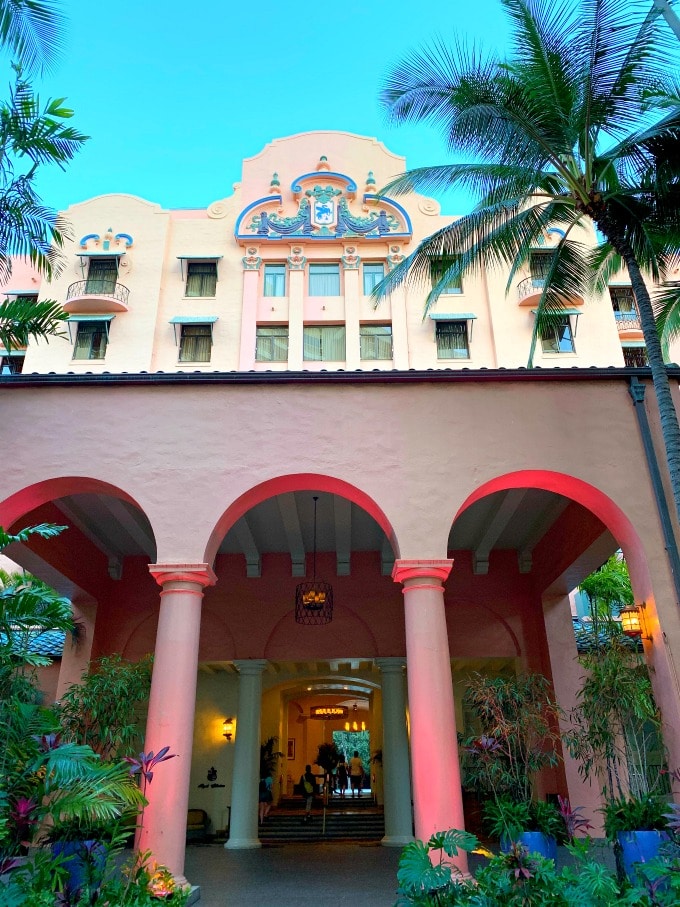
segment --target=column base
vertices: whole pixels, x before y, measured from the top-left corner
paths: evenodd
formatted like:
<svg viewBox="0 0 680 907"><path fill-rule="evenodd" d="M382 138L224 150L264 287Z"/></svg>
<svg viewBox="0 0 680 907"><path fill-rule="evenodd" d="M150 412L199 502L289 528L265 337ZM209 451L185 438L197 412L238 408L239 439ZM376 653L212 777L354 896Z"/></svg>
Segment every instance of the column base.
<svg viewBox="0 0 680 907"><path fill-rule="evenodd" d="M261 842L257 839L245 838L230 838L224 845L224 849L256 849L262 846Z"/></svg>
<svg viewBox="0 0 680 907"><path fill-rule="evenodd" d="M200 886L192 885L189 897L186 903L186 907L190 907L194 904L200 901L201 893Z"/></svg>
<svg viewBox="0 0 680 907"><path fill-rule="evenodd" d="M410 835L398 836L389 836L385 835L380 842L381 846L390 847L403 847L415 840L414 836Z"/></svg>

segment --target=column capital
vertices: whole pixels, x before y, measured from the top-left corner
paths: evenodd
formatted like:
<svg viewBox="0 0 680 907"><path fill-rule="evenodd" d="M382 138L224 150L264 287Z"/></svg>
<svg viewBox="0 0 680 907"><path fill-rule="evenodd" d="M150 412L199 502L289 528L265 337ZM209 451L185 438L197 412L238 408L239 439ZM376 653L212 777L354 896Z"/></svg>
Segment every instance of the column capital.
<svg viewBox="0 0 680 907"><path fill-rule="evenodd" d="M203 587L216 584L217 578L209 564L203 563L195 564L183 563L163 564L149 564L149 571L159 585L163 588L167 583L176 582L197 584Z"/></svg>
<svg viewBox="0 0 680 907"><path fill-rule="evenodd" d="M400 559L395 561L392 573L393 581L403 584L413 580L424 580L430 582L438 582L442 584L448 577L454 563L453 559L412 560Z"/></svg>
<svg viewBox="0 0 680 907"><path fill-rule="evenodd" d="M379 668L382 674L402 674L406 665L406 657L382 657L374 659L375 663Z"/></svg>
<svg viewBox="0 0 680 907"><path fill-rule="evenodd" d="M268 660L264 659L249 659L245 660L234 660L233 663L238 670L240 675L258 675L263 673L268 664Z"/></svg>

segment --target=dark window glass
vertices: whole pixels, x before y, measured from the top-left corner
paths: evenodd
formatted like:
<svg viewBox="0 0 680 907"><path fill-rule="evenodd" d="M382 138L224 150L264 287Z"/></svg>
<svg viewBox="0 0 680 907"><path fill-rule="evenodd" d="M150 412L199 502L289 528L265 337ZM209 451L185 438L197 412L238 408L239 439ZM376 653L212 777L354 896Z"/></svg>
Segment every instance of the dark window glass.
<svg viewBox="0 0 680 907"><path fill-rule="evenodd" d="M212 337L212 330L210 324L181 325L181 333L179 353L179 362L209 362L211 357Z"/></svg>
<svg viewBox="0 0 680 907"><path fill-rule="evenodd" d="M442 359L469 358L469 345L466 321L436 321L437 357Z"/></svg>
<svg viewBox="0 0 680 907"><path fill-rule="evenodd" d="M78 322L73 358L77 360L95 360L105 358L108 340L108 324L104 321L88 321L86 322Z"/></svg>
<svg viewBox="0 0 680 907"><path fill-rule="evenodd" d="M217 266L216 262L188 262L187 272L186 297L214 297L216 294L217 270Z"/></svg>

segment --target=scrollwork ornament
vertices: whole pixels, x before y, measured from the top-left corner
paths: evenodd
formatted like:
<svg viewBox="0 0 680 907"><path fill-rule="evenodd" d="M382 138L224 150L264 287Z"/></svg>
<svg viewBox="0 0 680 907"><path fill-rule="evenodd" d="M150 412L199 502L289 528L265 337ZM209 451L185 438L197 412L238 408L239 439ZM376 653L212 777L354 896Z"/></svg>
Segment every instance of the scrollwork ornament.
<svg viewBox="0 0 680 907"><path fill-rule="evenodd" d="M210 204L207 209L207 216L212 219L221 219L226 217L228 212L228 206L225 200L218 200Z"/></svg>

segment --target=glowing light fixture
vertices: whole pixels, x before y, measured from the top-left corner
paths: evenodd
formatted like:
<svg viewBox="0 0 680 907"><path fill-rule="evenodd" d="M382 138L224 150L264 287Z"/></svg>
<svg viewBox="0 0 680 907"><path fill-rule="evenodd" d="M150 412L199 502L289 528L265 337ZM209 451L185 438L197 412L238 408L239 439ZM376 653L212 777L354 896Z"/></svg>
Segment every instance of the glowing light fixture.
<svg viewBox="0 0 680 907"><path fill-rule="evenodd" d="M619 615L621 622L621 629L623 634L633 639L643 639L651 640L651 636L647 634L644 616L645 603L642 603L639 607L634 605L625 607L620 610Z"/></svg>
<svg viewBox="0 0 680 907"><path fill-rule="evenodd" d="M331 585L316 579L317 527L317 508L318 496L314 496L313 576L311 581L306 581L296 586L295 603L295 621L300 624L310 626L318 626L327 624L332 621L333 609L333 591Z"/></svg>
<svg viewBox="0 0 680 907"><path fill-rule="evenodd" d="M366 731L366 725L365 721L358 721L357 719L358 707L356 702L355 702L352 709L353 717L353 721L346 721L344 727L345 732L353 733L357 733Z"/></svg>
<svg viewBox="0 0 680 907"><path fill-rule="evenodd" d="M223 735L229 743L232 738L234 730L234 718L225 718L223 722Z"/></svg>

